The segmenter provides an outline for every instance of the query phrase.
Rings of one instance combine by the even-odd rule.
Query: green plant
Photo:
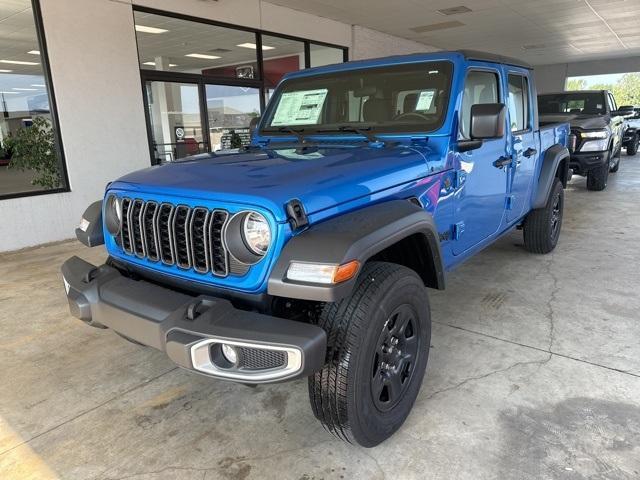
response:
[[[37,173],[32,181],[32,185],[38,185],[50,189],[60,187],[62,182],[60,167],[55,145],[54,135],[49,121],[43,117],[36,117],[30,127],[20,128],[13,137],[5,139],[5,148],[11,149],[12,155],[9,167],[24,171],[28,170]]]

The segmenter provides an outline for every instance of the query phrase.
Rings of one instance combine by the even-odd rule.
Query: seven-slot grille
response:
[[[193,269],[195,272],[205,274],[210,272],[219,276],[227,276],[229,272],[229,256],[222,239],[222,230],[229,217],[229,213],[224,210],[210,210],[203,207],[191,207],[184,205],[175,205],[124,197],[122,201],[122,225],[119,241],[120,245],[126,253],[155,262],[161,262],[167,265],[175,265],[183,269]]]

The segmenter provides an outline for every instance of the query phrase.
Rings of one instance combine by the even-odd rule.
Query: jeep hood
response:
[[[419,146],[400,144],[395,146],[383,148],[352,146],[309,148],[303,152],[296,151],[295,147],[256,150],[244,153],[224,154],[202,154],[179,161],[149,168],[131,173],[111,184],[109,188],[142,192],[161,196],[166,195],[233,202],[244,205],[260,205],[272,211],[278,221],[286,221],[284,205],[292,199],[296,198],[302,201],[309,215],[328,208],[436,173],[442,162],[435,162],[428,168],[429,158],[439,159],[426,144]]]
[[[606,128],[610,121],[610,117],[606,115],[568,114],[540,114],[539,119],[544,122],[561,123],[569,123],[571,128],[588,129]]]

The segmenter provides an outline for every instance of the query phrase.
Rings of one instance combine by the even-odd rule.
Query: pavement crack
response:
[[[552,268],[554,261],[553,254],[550,254],[550,259],[547,263],[546,268],[546,272],[551,278],[553,282],[552,283],[551,292],[548,300],[546,303],[546,307],[547,311],[545,315],[549,323],[549,338],[547,351],[551,354],[555,338],[555,313],[553,304],[557,299],[557,294],[559,286],[559,281],[557,277],[553,272]]]
[[[503,373],[520,366],[531,365],[537,364],[539,368],[551,360],[552,355],[550,352],[548,357],[542,360],[522,361],[515,362],[507,367],[491,371],[481,375],[469,377],[453,385],[435,391],[425,398],[428,400],[442,393],[458,389],[470,382],[484,379],[497,374]]]

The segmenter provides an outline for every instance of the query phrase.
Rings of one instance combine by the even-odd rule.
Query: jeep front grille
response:
[[[229,218],[229,213],[225,210],[210,210],[203,207],[192,208],[185,205],[175,205],[124,197],[122,201],[122,227],[118,241],[125,253],[168,265],[174,265],[185,270],[191,270],[203,274],[212,273],[218,276],[227,276],[229,272],[229,255],[222,238],[223,228]]]

